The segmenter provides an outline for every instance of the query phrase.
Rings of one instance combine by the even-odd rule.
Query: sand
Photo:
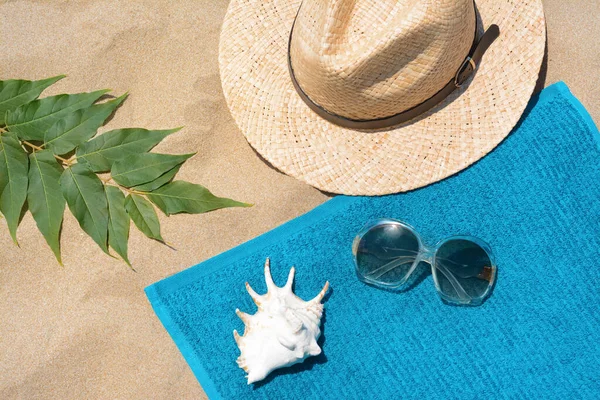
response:
[[[169,128],[184,125],[184,129],[161,143],[156,151],[175,153],[199,152],[182,167],[179,178],[206,185],[216,194],[256,204],[252,208],[223,210],[203,215],[161,217],[163,236],[176,247],[176,251],[146,238],[132,226],[129,256],[137,271],[133,272],[123,263],[107,257],[80,229],[67,211],[61,240],[64,268],[58,266],[29,214],[24,217],[18,232],[20,248],[13,245],[3,221],[0,226],[0,399],[74,398],[167,399],[205,398],[204,393],[178,350],[154,314],[144,294],[143,287],[244,242],[307,211],[328,199],[327,195],[269,167],[251,150],[226,108],[219,81],[217,55],[220,27],[228,2],[224,0],[140,1],[97,0],[79,1],[6,1],[0,2],[0,79],[17,78],[37,79],[65,73],[69,77],[48,90],[48,94],[111,88],[114,94],[131,93],[129,98],[103,130],[125,127]],[[563,79],[586,106],[596,121],[600,121],[600,102],[596,101],[600,88],[600,25],[595,21],[600,12],[599,2],[568,2],[549,0],[545,2],[548,27],[548,57],[545,85]]]

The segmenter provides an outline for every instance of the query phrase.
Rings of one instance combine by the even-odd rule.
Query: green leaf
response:
[[[157,189],[162,186],[171,181],[178,172],[182,164],[180,164],[165,173],[156,179],[147,183],[137,186],[132,188],[139,191],[150,192]]]
[[[91,106],[94,102],[109,90],[94,91],[96,92],[73,94],[74,95],[64,94],[58,95],[36,100],[18,107],[17,110],[6,112],[6,124],[11,131],[17,134],[20,139],[25,140],[43,140],[45,132],[57,121],[63,118],[74,111]]]
[[[62,223],[65,206],[65,200],[62,194],[59,182],[63,169],[57,162],[53,154],[50,150],[42,150],[44,151],[34,152],[29,155],[30,168],[29,169],[29,183],[27,195],[28,206],[36,222],[38,228],[55,255],[58,262],[62,265],[60,250],[59,235]]]
[[[13,111],[18,107],[34,100],[47,88],[59,80],[65,77],[64,75],[54,77],[36,81],[22,80],[10,80],[0,81],[0,125],[5,124],[5,116],[7,111]]]
[[[128,258],[128,243],[130,223],[130,218],[125,208],[125,197],[119,188],[112,186],[106,186],[105,189],[108,202],[109,213],[108,236],[108,243],[122,258],[131,268],[131,264]]]
[[[111,175],[114,180],[122,186],[129,187],[141,185],[149,182],[159,177],[176,166],[181,164],[195,154],[173,155],[153,153],[143,153],[134,155],[114,163],[111,169]]]
[[[140,231],[142,231],[147,237],[164,242],[160,232],[160,225],[158,217],[153,207],[149,201],[139,195],[131,194],[127,196],[125,203],[125,208],[133,221]]]
[[[182,213],[198,214],[217,209],[229,207],[249,207],[252,205],[225,198],[220,198],[213,195],[208,189],[203,186],[183,181],[174,181],[148,194],[148,198],[160,209],[167,215]]]
[[[21,212],[27,196],[29,160],[27,154],[23,149],[17,137],[14,133],[7,132],[0,135],[0,209],[6,220],[10,234],[15,244],[19,245],[16,236],[16,231],[19,223]]]
[[[94,172],[105,172],[110,171],[114,162],[138,154],[149,151],[167,136],[180,130],[181,128],[169,130],[154,130],[154,131],[138,128],[130,128],[128,129],[118,129],[107,132],[97,137],[77,148],[76,155],[79,161],[86,162]]]
[[[81,227],[100,247],[104,252],[108,254],[107,239],[109,215],[108,206],[103,184],[97,176],[83,164],[76,164],[65,169],[60,179],[60,183],[63,194],[72,213],[78,221]]]
[[[124,94],[123,96],[101,104],[97,104],[88,108],[77,110],[54,123],[44,135],[44,147],[51,149],[57,155],[65,154],[69,152],[90,139],[96,135],[98,129],[104,122],[125,99],[128,94]]]

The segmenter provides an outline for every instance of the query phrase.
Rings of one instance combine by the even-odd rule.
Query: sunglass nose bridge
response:
[[[421,262],[425,262],[429,264],[432,264],[436,249],[435,247],[430,247],[422,244],[419,260]]]

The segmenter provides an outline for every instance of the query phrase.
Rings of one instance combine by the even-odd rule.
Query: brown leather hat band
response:
[[[410,120],[422,114],[431,109],[449,96],[452,92],[458,88],[472,75],[479,64],[484,54],[492,43],[498,38],[500,32],[498,26],[494,24],[489,27],[478,42],[476,33],[473,45],[468,55],[465,59],[456,73],[454,78],[433,96],[418,105],[400,113],[386,117],[368,120],[364,120],[350,119],[330,112],[321,106],[312,101],[308,95],[303,91],[296,79],[292,66],[290,52],[292,36],[296,19],[295,19],[291,29],[288,45],[288,68],[293,85],[301,98],[308,106],[313,111],[326,120],[342,127],[353,129],[380,129],[394,126]]]

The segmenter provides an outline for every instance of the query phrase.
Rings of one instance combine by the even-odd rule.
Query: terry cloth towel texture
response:
[[[579,398],[596,399],[600,397],[600,167],[599,133],[590,116],[563,83],[556,83],[534,98],[520,124],[496,150],[468,169],[448,179],[413,192],[382,197],[336,197],[308,213],[238,247],[146,288],[152,306],[211,399],[356,399],[429,398],[458,399],[499,398]],[[357,231],[370,219],[387,216],[411,223],[430,244],[452,234],[472,234],[491,244],[499,270],[497,283],[491,297],[480,307],[458,307],[444,304],[437,296],[430,273],[402,294],[380,290],[357,281],[350,246]],[[243,287],[246,280],[261,294],[265,291],[263,263],[270,256],[274,282],[283,286],[290,266],[296,265],[296,293],[305,300],[313,297],[328,279],[332,288],[326,299],[321,354],[298,365],[272,373],[264,382],[248,386],[235,361],[239,353],[232,335],[233,328],[242,331],[243,325],[233,311],[237,308],[253,314],[256,308]]]

